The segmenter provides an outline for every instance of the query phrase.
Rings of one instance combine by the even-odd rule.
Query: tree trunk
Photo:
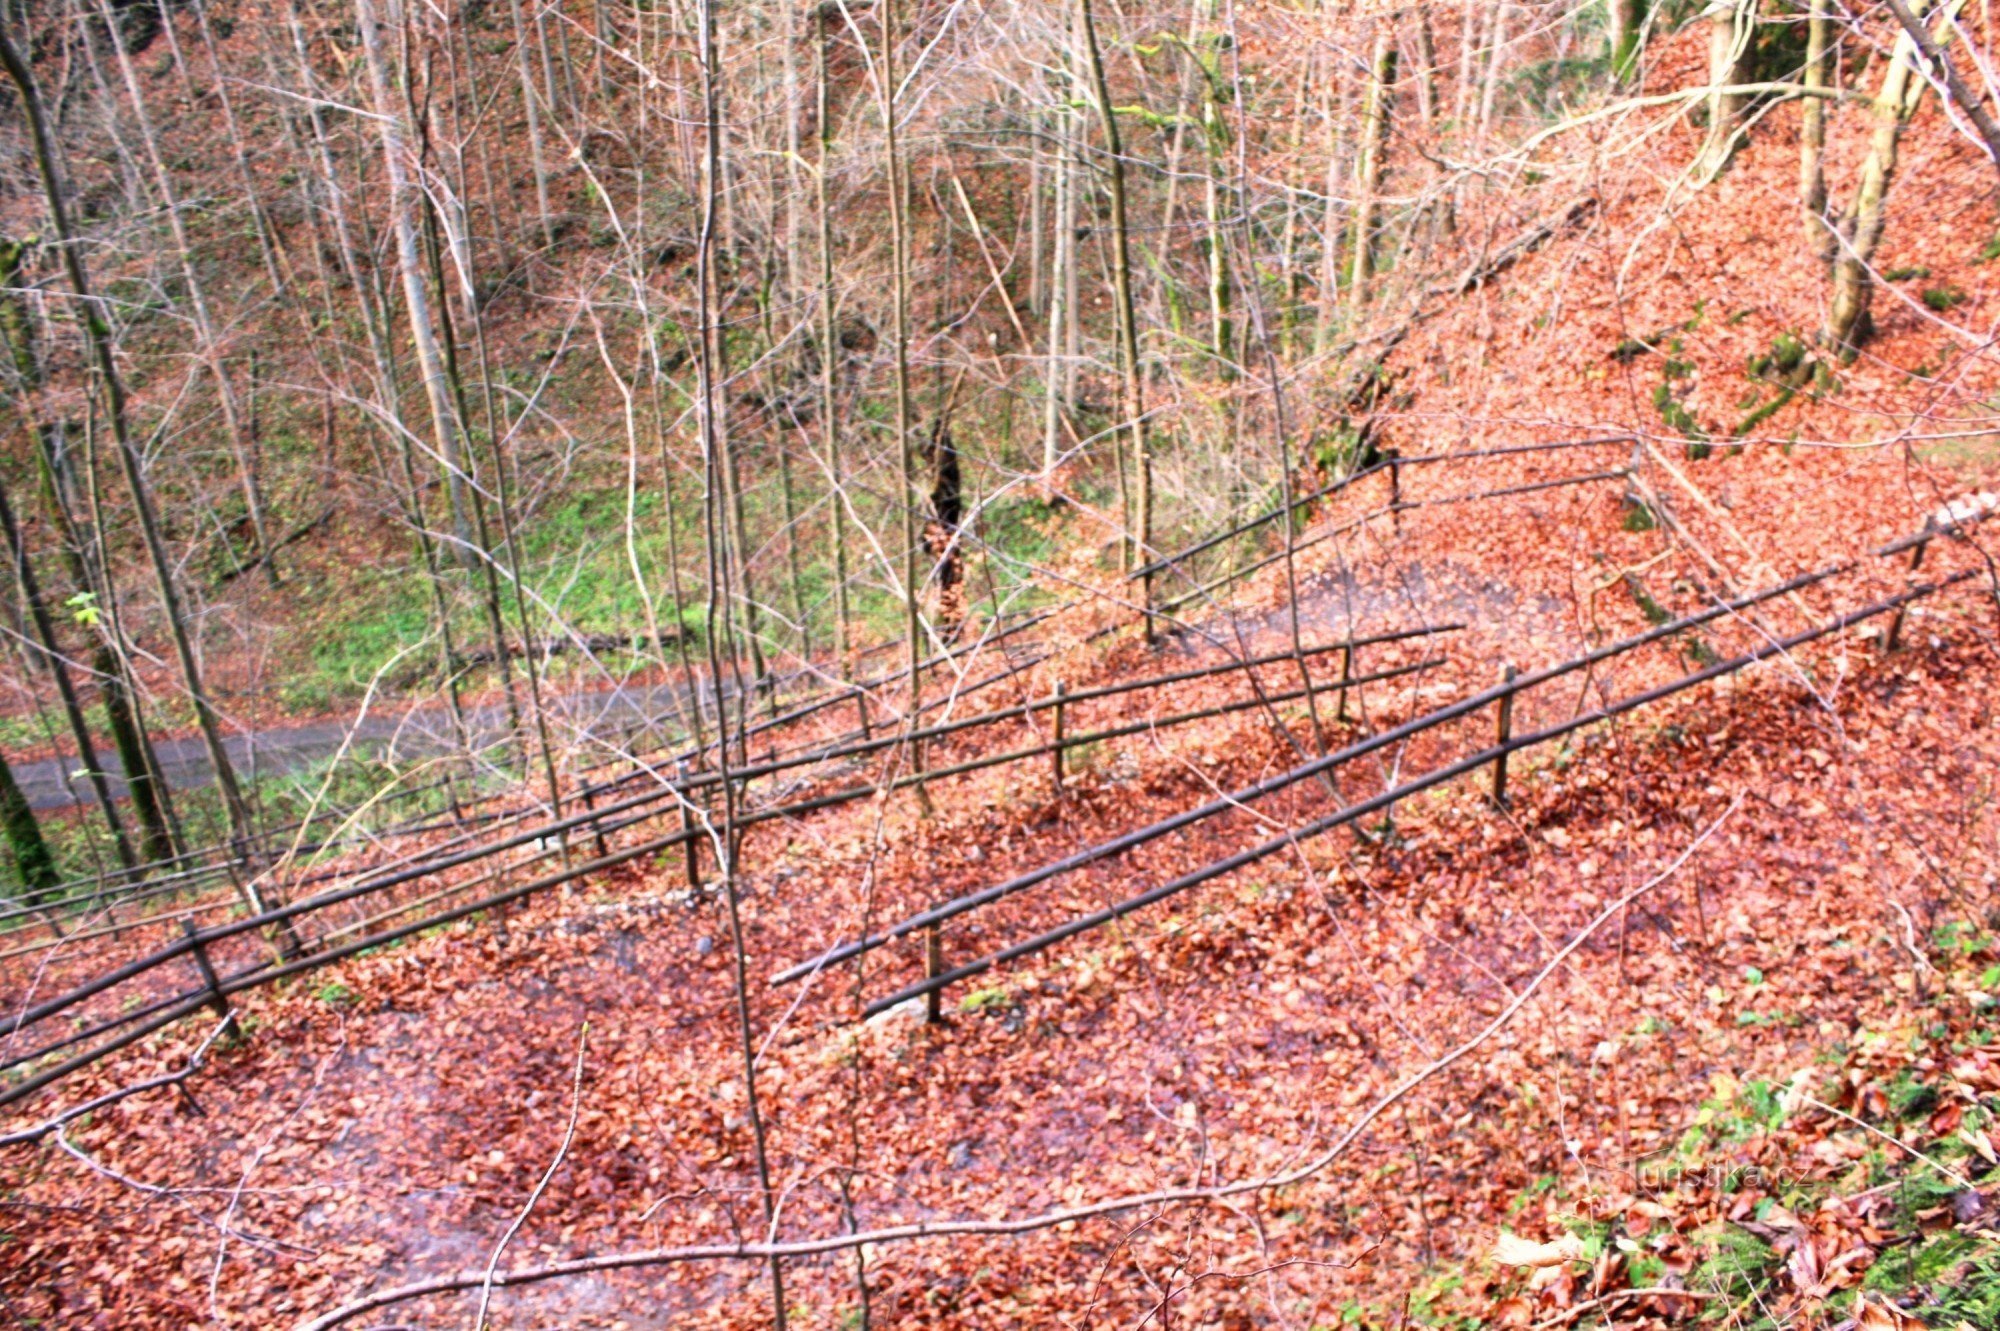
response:
[[[1060,109],[1050,121],[1056,140],[1052,156],[1053,190],[1052,260],[1047,301],[1047,349],[1044,406],[1042,483],[1046,492],[1052,496],[1055,471],[1062,453],[1061,430],[1064,412],[1069,408],[1066,328],[1074,322],[1071,312],[1072,273],[1076,248],[1073,199],[1074,178],[1070,163],[1069,115]]]
[[[1379,20],[1364,103],[1361,155],[1356,172],[1356,197],[1350,242],[1351,252],[1350,299],[1357,309],[1368,302],[1373,263],[1376,198],[1379,192],[1388,145],[1393,88],[1397,75],[1398,54],[1393,31],[1386,20]]]
[[[947,645],[954,640],[964,619],[962,524],[964,519],[962,460],[953,440],[950,422],[951,404],[941,404],[925,446],[926,461],[930,470],[930,527],[928,543],[936,567],[938,635]]]
[[[60,888],[62,880],[54,858],[31,807],[17,784],[4,754],[0,754],[0,822],[19,882],[27,892],[27,905],[43,905]]]
[[[897,121],[900,114],[897,93],[898,0],[883,0],[881,7],[882,34],[881,95],[892,248],[892,350],[894,427],[899,451],[902,480],[902,524],[905,553],[904,576],[908,723],[915,727],[921,712],[921,674],[918,667],[923,655],[921,550],[916,521],[919,502],[916,445],[913,435],[909,373],[909,247],[907,207]],[[914,772],[922,772],[921,746],[911,745],[911,765]],[[917,785],[921,799],[928,805],[923,785]]]
[[[1920,19],[1905,0],[1889,0],[1889,6],[1897,21],[1925,59],[1942,77],[1948,96],[1971,123],[1996,171],[2000,171],[2000,120],[1996,120],[1985,99],[1966,83],[1955,62],[1944,49],[1952,30],[1949,23],[1941,25],[1936,34],[1926,34]]]
[[[43,659],[56,686],[82,764],[109,829],[121,864],[129,870],[138,864],[102,768],[55,628],[4,483],[0,480],[0,530],[12,559],[22,600],[34,627]],[[42,381],[41,363],[32,320],[15,292],[21,285],[25,243],[0,240],[0,335],[19,382],[19,421],[26,450],[39,464],[43,451],[41,436],[44,426],[35,420],[28,404],[35,401]]]
[[[745,1082],[746,1105],[765,1224],[775,1227],[779,1201],[772,1182],[758,1087],[744,936],[740,915],[737,863],[741,832],[736,823],[737,788],[729,769],[728,710],[722,692],[722,661],[730,633],[726,565],[728,509],[725,492],[726,440],[716,429],[719,403],[716,348],[721,317],[715,301],[714,261],[719,208],[722,126],[714,0],[698,0],[699,48],[702,76],[704,173],[697,261],[699,327],[697,331],[698,417],[704,463],[708,625],[706,633],[718,723],[717,770],[722,791],[723,824],[717,846],[722,885],[730,923],[734,972],[734,999]],[[781,1258],[769,1258],[774,1331],[784,1331],[788,1315]]]
[[[1111,205],[1113,301],[1116,316],[1123,387],[1123,409],[1130,435],[1134,472],[1134,510],[1126,544],[1127,568],[1152,562],[1152,473],[1132,282],[1124,150],[1096,32],[1090,0],[1079,0],[1079,17],[1099,114],[1105,136]],[[1152,580],[1150,574],[1142,582],[1145,637],[1151,643],[1155,629],[1152,613]]]
[[[1802,104],[1800,175],[1800,195],[1806,244],[1810,252],[1823,261],[1831,259],[1836,239],[1826,212],[1827,196],[1824,172],[1824,158],[1828,108],[1826,100],[1813,93],[1829,88],[1837,76],[1833,60],[1831,0],[1809,0],[1806,57],[1802,81],[1809,91]]]
[[[1631,83],[1639,69],[1642,36],[1646,19],[1646,0],[1607,0],[1609,24],[1609,58],[1611,79],[1616,86]]]
[[[537,202],[539,227],[545,248],[553,250],[555,244],[550,217],[550,201],[538,96],[532,79],[527,32],[522,16],[519,0],[509,0],[513,28],[518,80],[525,113],[531,165]]]
[[[1711,89],[1707,98],[1708,123],[1705,137],[1693,169],[1696,180],[1705,184],[1723,171],[1741,142],[1750,98],[1743,94],[1723,90],[1728,87],[1749,82],[1753,72],[1756,37],[1761,0],[1713,0],[1708,9]]]
[[[848,499],[842,461],[838,391],[841,348],[838,329],[829,175],[833,136],[830,77],[828,72],[829,14],[826,6],[815,7],[815,66],[817,137],[815,192],[818,260],[820,365],[819,370],[820,422],[825,467],[831,496],[829,507],[834,575],[836,655],[843,680],[852,676],[846,520]]]
[[[356,10],[387,176],[397,258],[412,341],[431,414],[434,439],[446,478],[458,562],[470,572],[477,570],[483,552],[475,538],[466,495],[466,466],[461,440],[461,427],[452,403],[450,382],[434,329],[413,209],[418,191],[409,176],[404,119],[392,93],[373,0],[356,0]]]
[[[120,864],[129,871],[138,864],[112,796],[64,656],[4,484],[0,482],[0,530],[12,560],[20,595],[34,626],[43,661],[55,682],[80,761],[112,836]]]
[[[1927,84],[1914,70],[1919,51],[1909,32],[1899,34],[1872,109],[1873,135],[1856,193],[1841,223],[1843,243],[1833,271],[1833,292],[1822,341],[1849,361],[1872,334],[1872,262],[1884,228],[1886,194],[1897,166],[1901,130],[1915,109]],[[1942,39],[1965,0],[1946,0],[1932,31]]]
[[[59,468],[64,466],[54,435],[43,435],[35,457],[44,512],[55,529],[72,586],[93,598],[102,621],[92,654],[91,667],[124,775],[127,791],[142,828],[140,852],[148,862],[159,862],[175,856],[173,823],[153,753],[133,707],[128,669],[121,653],[113,650],[112,643],[118,641],[115,598],[76,522]]]

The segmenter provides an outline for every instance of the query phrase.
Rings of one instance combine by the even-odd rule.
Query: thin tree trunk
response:
[[[419,193],[410,178],[403,116],[393,97],[373,0],[355,0],[369,81],[381,139],[395,238],[396,254],[412,341],[431,414],[434,440],[446,479],[458,562],[470,572],[477,569],[483,550],[475,539],[466,494],[466,470],[459,422],[452,404],[450,382],[434,329],[413,210]]]
[[[1047,229],[1045,215],[1045,150],[1042,141],[1043,116],[1037,107],[1029,112],[1028,139],[1029,163],[1028,197],[1028,255],[1027,304],[1032,316],[1042,317],[1046,307],[1045,278],[1045,233]]]
[[[1507,46],[1507,27],[1511,6],[1505,3],[1498,3],[1493,6],[1486,67],[1480,101],[1479,127],[1482,137],[1491,133]]]
[[[1071,320],[1071,272],[1074,262],[1073,180],[1069,164],[1069,122],[1066,112],[1058,111],[1051,123],[1056,137],[1053,159],[1053,215],[1052,260],[1048,292],[1046,377],[1044,401],[1042,482],[1046,496],[1053,497],[1054,476],[1061,454],[1061,423],[1068,406],[1065,328]]]
[[[273,285],[273,297],[282,298],[289,289],[283,270],[284,264],[279,242],[251,170],[242,134],[218,55],[208,15],[208,0],[191,0],[209,65],[212,88],[220,106],[236,172],[257,236],[266,271]],[[163,29],[170,42],[175,42],[170,0],[159,0]],[[176,63],[181,61],[177,43],[174,48]]]
[[[1356,195],[1350,245],[1351,251],[1350,298],[1357,310],[1368,303],[1372,279],[1376,200],[1379,194],[1390,129],[1392,89],[1396,79],[1398,54],[1392,29],[1385,18],[1378,23],[1363,110],[1361,154],[1356,173]]]
[[[1809,91],[1802,104],[1800,175],[1800,195],[1806,244],[1810,252],[1824,261],[1832,257],[1836,239],[1828,217],[1824,162],[1828,108],[1824,99],[1814,93],[1827,89],[1836,76],[1833,59],[1831,0],[1809,0],[1806,56],[1802,81]]]
[[[699,318],[697,358],[699,400],[697,405],[706,477],[708,644],[718,723],[717,761],[724,808],[719,867],[730,924],[734,969],[734,997],[745,1083],[746,1104],[765,1224],[776,1227],[777,1198],[772,1181],[756,1074],[756,1052],[749,999],[746,946],[741,917],[737,859],[741,833],[736,824],[736,787],[729,770],[728,711],[721,689],[722,661],[729,634],[725,531],[729,510],[723,494],[727,444],[717,428],[716,340],[719,332],[713,267],[720,186],[720,144],[719,67],[714,0],[698,0],[703,111],[705,172],[697,253]],[[782,1262],[775,1256],[769,1261],[774,1329],[784,1331],[787,1315]]]
[[[846,515],[847,501],[842,460],[838,391],[841,348],[838,331],[829,172],[833,138],[831,87],[828,69],[829,15],[826,6],[815,7],[815,83],[817,134],[817,156],[814,182],[818,259],[819,387],[822,446],[830,494],[830,529],[834,567],[835,647],[842,679],[852,677]]]
[[[897,123],[899,112],[897,93],[897,0],[882,0],[881,96],[892,243],[892,348],[894,428],[898,442],[902,475],[901,509],[905,553],[904,572],[908,723],[914,728],[921,714],[921,674],[918,668],[923,656],[920,561],[921,549],[917,525],[919,486],[909,376],[909,248],[907,205]],[[912,744],[910,758],[913,772],[922,773],[922,747]],[[920,801],[928,811],[928,794],[921,782],[917,786]]]
[[[538,221],[545,248],[552,251],[555,243],[550,218],[551,211],[538,97],[532,78],[527,33],[520,7],[520,0],[508,0],[514,30],[517,71],[525,113],[531,163],[538,208]]]
[[[1079,19],[1107,148],[1113,248],[1113,290],[1124,394],[1123,409],[1128,423],[1135,475],[1133,523],[1126,542],[1127,568],[1152,561],[1152,470],[1132,283],[1124,149],[1100,50],[1090,0],[1079,0]],[[1142,581],[1145,638],[1152,643],[1155,629],[1152,613],[1152,581],[1150,573]]]

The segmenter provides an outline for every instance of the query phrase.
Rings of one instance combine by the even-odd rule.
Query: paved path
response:
[[[225,748],[238,776],[246,781],[307,771],[329,761],[348,743],[350,753],[406,761],[459,750],[449,712],[435,704],[381,711],[346,722],[313,722],[225,736]],[[562,695],[551,706],[551,720],[561,737],[596,736],[609,740],[641,729],[656,719],[673,716],[676,685],[662,684]],[[15,779],[35,809],[60,809],[94,799],[73,755],[14,763]],[[214,780],[205,745],[198,736],[154,740],[154,748],[168,787],[177,790],[205,787]],[[508,726],[504,704],[467,709],[466,718],[476,744],[486,745],[504,738]],[[115,750],[106,742],[97,753],[107,769],[113,794],[125,798],[124,773]]]
[[[1363,587],[1353,577],[1323,574],[1300,585],[1299,616],[1307,639],[1382,623],[1457,620],[1478,626],[1519,622],[1525,615],[1545,624],[1564,622],[1560,604],[1521,600],[1507,587],[1483,582],[1452,566],[1431,571],[1413,564],[1379,586]],[[459,750],[447,710],[433,704],[379,712],[350,722],[323,721],[231,735],[224,740],[233,766],[245,780],[307,771],[332,758],[353,731],[350,751],[405,761]],[[675,683],[563,694],[552,701],[551,720],[560,741],[598,740],[610,745],[676,713]],[[1198,632],[1181,635],[1180,650],[1191,655],[1239,643],[1253,651],[1279,651],[1289,645],[1289,612],[1283,609],[1209,618]],[[16,763],[13,774],[35,809],[56,809],[90,801],[88,782],[63,779],[77,768],[73,757]],[[154,742],[169,787],[177,790],[204,787],[214,780],[205,748],[198,736]],[[475,742],[483,746],[503,739],[507,730],[504,706],[490,705],[466,711]],[[114,793],[123,796],[124,786],[116,752],[105,746],[98,755],[109,765]]]

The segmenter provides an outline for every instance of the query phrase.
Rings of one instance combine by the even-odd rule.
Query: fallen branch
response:
[[[202,1067],[207,1052],[215,1042],[234,1023],[233,1011],[220,1020],[213,1031],[204,1039],[180,1070],[149,1079],[102,1095],[66,1110],[39,1124],[0,1137],[0,1148],[35,1142],[62,1129],[75,1120],[136,1094],[167,1086],[180,1086]]]

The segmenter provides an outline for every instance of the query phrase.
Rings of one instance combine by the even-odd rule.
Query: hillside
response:
[[[2000,270],[1986,14],[1952,3],[1910,15],[1950,71],[1883,4],[1258,7],[1059,4],[329,6],[143,2],[16,7],[0,132],[10,560],[0,919],[0,1319],[24,1326],[1046,1326],[1982,1328],[2000,1325],[1996,624]],[[156,778],[94,789],[80,744],[116,775],[150,750]]]

